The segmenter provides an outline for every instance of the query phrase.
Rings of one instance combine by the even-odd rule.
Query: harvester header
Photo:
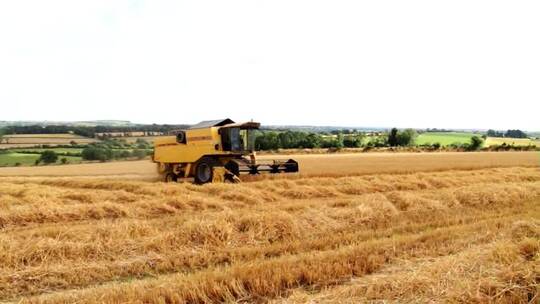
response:
[[[299,172],[298,163],[292,159],[286,160],[274,160],[264,163],[260,163],[256,160],[254,131],[260,128],[260,122],[250,122],[236,123],[230,119],[221,119],[201,122],[185,130],[174,131],[171,136],[162,137],[155,140],[153,160],[158,166],[158,172],[162,175],[164,180],[168,182],[176,181],[181,178],[194,178],[196,183],[202,184],[214,181],[228,180],[233,182],[238,181],[241,174],[245,173],[254,175],[262,172],[275,173],[290,173]]]

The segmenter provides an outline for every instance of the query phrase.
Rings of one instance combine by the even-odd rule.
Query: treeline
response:
[[[489,137],[493,137],[520,138],[528,138],[528,135],[524,132],[518,129],[514,130],[507,130],[506,132],[498,131],[496,131],[491,129],[487,131],[487,136]]]
[[[82,150],[81,156],[85,160],[95,161],[94,160],[105,162],[111,160],[116,160],[132,158],[143,159],[148,156],[152,154],[152,150],[135,149],[133,150],[116,150],[100,146],[95,146],[91,145]]]
[[[413,129],[408,129],[400,130],[393,128],[389,132],[373,134],[368,135],[364,133],[354,133],[348,134],[340,133],[332,135],[299,131],[286,131],[282,132],[270,131],[260,131],[256,134],[255,141],[255,150],[295,149],[326,148],[364,148],[366,151],[372,148],[415,147],[433,151],[441,149],[443,145],[436,143],[425,145],[416,145],[416,140],[419,134]],[[484,138],[477,136],[472,136],[469,142],[450,145],[450,148],[463,151],[477,151],[484,147]]]
[[[430,133],[447,132],[455,132],[455,130],[450,129],[446,129],[442,128],[444,129],[434,128],[429,128],[425,129],[425,132]]]
[[[388,146],[394,147],[399,146],[410,146],[414,144],[416,139],[418,135],[416,131],[412,129],[408,129],[401,131],[400,132],[397,128],[393,128],[387,136],[387,142]]]
[[[3,129],[3,134],[58,134],[71,133],[86,137],[94,137],[96,133],[121,132],[141,132],[145,131],[154,132],[161,132],[166,133],[173,130],[182,129],[189,127],[188,125],[170,125],[153,124],[149,125],[123,126],[78,126],[56,125],[40,126],[42,125],[20,126],[8,126]]]
[[[53,150],[37,151],[22,151],[19,153],[32,154],[39,154],[40,156],[35,162],[36,166],[41,163],[48,164],[55,163],[60,158],[61,164],[66,164],[70,161],[65,157],[69,156],[82,157],[81,159],[93,161],[95,160],[104,162],[111,160],[118,160],[132,158],[143,159],[151,154],[152,150],[135,149],[133,150],[116,150],[102,146],[90,145],[83,149],[81,153],[71,153],[57,152]]]
[[[110,139],[99,143],[93,143],[88,145],[81,151],[81,155],[84,160],[91,160],[106,161],[118,159],[134,158],[141,159],[152,154],[152,145],[144,140],[139,138],[134,144],[130,144],[123,140]]]
[[[313,133],[298,131],[286,131],[282,132],[270,131],[259,131],[256,136],[255,141],[256,150],[298,149],[325,148],[358,148],[365,147],[369,148],[376,147],[385,147],[410,146],[414,145],[417,135],[416,131],[412,129],[408,129],[400,131],[394,128],[389,134],[383,133],[379,135],[366,136],[366,134],[361,132],[345,133],[338,132],[329,134]]]
[[[346,137],[342,134],[334,135],[325,135],[318,133],[310,133],[299,131],[286,131],[282,132],[268,131],[261,131],[256,135],[255,144],[256,150],[298,149],[299,148],[332,148],[355,147],[361,147],[364,134],[349,135]]]

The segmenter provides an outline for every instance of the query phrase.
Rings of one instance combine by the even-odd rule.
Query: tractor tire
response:
[[[197,164],[195,170],[195,183],[198,184],[203,184],[207,183],[212,182],[213,178],[213,167],[217,165],[217,162],[211,158],[206,157],[197,162]]]
[[[178,179],[177,175],[171,172],[170,172],[166,174],[165,173],[164,181],[167,183],[175,183],[179,180]]]

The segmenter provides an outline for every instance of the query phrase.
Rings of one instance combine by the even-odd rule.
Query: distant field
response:
[[[84,137],[72,134],[17,134],[15,135],[8,135],[4,136],[2,143],[0,144],[0,148],[20,148],[27,147],[35,145],[64,145],[69,144],[73,141],[79,144],[85,144],[99,141],[97,139]]]
[[[34,165],[35,161],[40,158],[40,154],[13,153],[8,153],[4,154],[0,154],[0,167],[11,167],[17,165],[15,164],[19,164],[22,166],[27,166]],[[82,159],[81,157],[63,156],[59,156],[57,163],[60,163],[60,158],[64,158],[68,159],[68,162],[76,164],[81,163]]]
[[[83,149],[79,148],[16,148],[18,149],[13,149],[9,151],[16,152],[33,151],[38,152],[42,152],[47,150],[51,150],[61,154],[64,153],[81,153]]]
[[[443,146],[451,145],[452,144],[457,143],[461,144],[469,142],[471,137],[476,135],[481,137],[481,134],[470,133],[458,132],[430,132],[426,133],[423,133],[419,135],[416,142],[420,145],[439,143]]]
[[[148,142],[149,143],[153,144],[154,140],[157,138],[164,137],[162,136],[147,136],[143,137],[121,137],[117,139],[122,139],[126,140],[126,142],[130,143],[134,143],[138,140],[136,139],[142,139]]]
[[[80,138],[81,136],[73,134],[65,133],[61,133],[59,134],[19,134],[7,135],[4,137],[11,138]]]
[[[0,145],[0,149],[4,149],[21,148],[31,148],[36,146],[36,144],[7,144],[3,143],[1,144]]]
[[[58,163],[61,163],[60,159],[64,158],[68,159],[68,163],[73,164],[77,164],[82,162],[82,158],[78,156],[65,156],[62,154],[80,154],[83,150],[79,148],[37,148],[30,146],[27,147],[21,147],[17,148],[9,147],[9,153],[0,153],[0,167],[12,167],[18,164],[21,166],[33,166],[36,160],[40,157],[40,153],[49,150],[56,152],[58,154],[59,159]],[[26,152],[36,152],[34,153],[24,153]]]
[[[469,133],[451,132],[431,132],[429,133],[424,133],[419,135],[417,139],[417,144],[420,145],[428,144],[439,143],[444,146],[450,145],[456,143],[462,144],[470,142],[470,138],[473,136],[481,136],[482,134]],[[485,143],[485,146],[501,145],[505,142],[507,145],[522,146],[535,145],[540,146],[540,140],[535,140],[519,138],[506,138],[488,137]]]
[[[533,140],[526,138],[507,138],[489,137],[486,141],[486,145],[489,146],[496,145],[500,145],[504,144],[518,146],[524,146],[533,145],[540,146],[540,141],[538,140]]]
[[[27,165],[34,164],[35,160],[39,158],[41,156],[37,154],[28,154],[12,153],[8,153],[6,154],[0,154],[0,166],[13,166],[17,163],[20,163],[22,165]]]

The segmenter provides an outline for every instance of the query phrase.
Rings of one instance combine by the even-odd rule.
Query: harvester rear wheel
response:
[[[202,158],[197,164],[195,170],[195,183],[199,184],[203,184],[211,182],[213,179],[213,168],[216,164],[216,161],[210,158]]]

